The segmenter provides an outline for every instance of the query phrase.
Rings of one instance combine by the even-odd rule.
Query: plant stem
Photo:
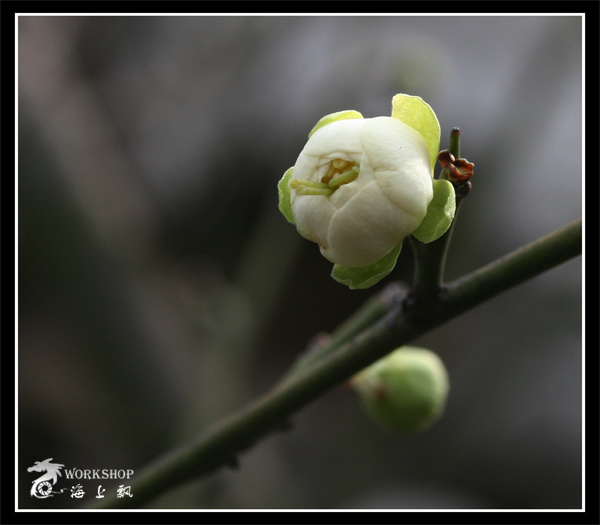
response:
[[[458,127],[452,129],[450,136],[449,152],[457,159],[460,158],[460,131]]]
[[[318,360],[328,355],[366,329],[385,315],[392,309],[402,303],[408,294],[408,286],[398,282],[392,282],[381,291],[372,297],[360,308],[343,323],[329,336],[322,336],[316,343],[310,344],[306,350],[302,353],[280,380],[278,384],[288,380],[291,376],[296,374]]]
[[[439,298],[438,317],[428,317],[426,322],[406,312],[402,304],[396,304],[382,317],[348,342],[305,368],[298,371],[246,408],[214,425],[192,442],[156,460],[140,474],[132,488],[134,498],[105,498],[97,508],[122,508],[142,505],[158,495],[192,479],[206,474],[223,465],[235,463],[238,453],[252,445],[256,440],[281,426],[295,412],[372,363],[400,346],[407,344],[418,336],[499,294],[581,253],[582,237],[582,224],[579,220],[516,251],[450,284]]]
[[[439,303],[439,295],[443,289],[444,270],[448,249],[460,207],[464,199],[470,191],[470,182],[459,182],[451,181],[455,190],[456,207],[453,221],[448,230],[444,235],[432,243],[424,244],[413,237],[409,237],[415,260],[415,269],[411,299],[411,305],[417,310],[431,316],[438,316],[435,308]],[[460,152],[460,128],[454,127],[450,135],[450,142],[449,151],[455,158],[459,158]],[[446,169],[444,168],[439,176],[448,180]]]
[[[445,309],[461,313],[486,300],[556,266],[569,259],[581,255],[582,245],[582,221],[580,219],[556,231],[506,255],[464,277],[458,279],[447,286],[444,299]]]

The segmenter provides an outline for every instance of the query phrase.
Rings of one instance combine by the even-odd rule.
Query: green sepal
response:
[[[393,270],[402,247],[402,240],[391,252],[375,263],[369,266],[352,268],[343,266],[338,264],[334,265],[331,275],[335,280],[347,286],[351,289],[365,289],[371,287],[389,274]]]
[[[278,184],[279,206],[280,210],[287,220],[293,224],[295,223],[291,205],[291,191],[289,186],[289,182],[292,176],[294,167],[290,167],[284,174]]]
[[[309,139],[316,131],[322,127],[332,123],[339,120],[354,119],[360,119],[364,118],[361,113],[354,110],[346,110],[334,113],[325,116],[321,118],[308,135]]]
[[[454,187],[448,180],[440,179],[442,180],[433,180],[433,198],[427,209],[427,213],[421,224],[412,234],[418,240],[424,243],[429,243],[436,240],[446,233],[454,218],[456,207],[456,201]]]
[[[430,166],[432,174],[437,161],[439,150],[441,131],[441,127],[433,109],[421,97],[402,94],[398,94],[393,97],[392,104],[392,117],[397,118],[417,131],[422,135],[424,139],[430,154]]]

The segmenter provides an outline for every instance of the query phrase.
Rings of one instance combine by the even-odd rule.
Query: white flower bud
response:
[[[429,149],[420,133],[397,118],[377,117],[370,119],[338,120],[316,130],[299,156],[290,180],[292,212],[298,229],[303,236],[319,244],[322,254],[332,262],[351,268],[371,265],[384,257],[405,237],[417,229],[425,217],[433,192]]]
[[[446,232],[453,219],[455,210],[454,187],[446,180],[433,180],[433,170],[439,151],[440,125],[431,107],[419,97],[399,94],[392,99],[392,116],[364,119],[359,112],[352,110],[329,114],[322,118],[309,134],[309,140],[294,166],[286,171],[278,185],[279,208],[288,221],[294,224],[301,235],[319,244],[322,254],[334,264],[331,277],[353,289],[370,287],[390,273],[394,267],[405,237],[411,234],[420,242],[427,243],[434,241]]]

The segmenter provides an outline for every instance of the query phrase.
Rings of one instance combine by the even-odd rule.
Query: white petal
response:
[[[328,232],[328,247],[321,250],[322,254],[331,261],[349,267],[359,267],[373,264],[386,255],[407,235],[419,226],[420,220],[396,206],[387,198],[378,184],[374,180],[365,187],[332,216]]]
[[[296,162],[290,182],[294,179],[313,180],[318,180],[316,177],[316,171],[319,163],[320,157],[308,155],[301,153]],[[292,203],[294,200],[295,192],[292,192]]]
[[[389,117],[378,117],[369,119],[361,131],[361,138],[364,148],[364,155],[368,157],[373,168],[373,174],[383,190],[393,203],[420,220],[426,215],[427,207],[433,196],[433,190],[429,159],[429,152],[422,136],[415,130],[397,119]]]
[[[360,136],[360,131],[369,119],[351,119],[337,121],[327,125],[321,128],[314,133],[307,143],[301,154],[311,155],[311,156],[336,158],[335,153],[361,153],[362,147]]]
[[[327,171],[330,161],[337,158],[356,162],[360,162],[362,155],[362,148],[360,136],[360,129],[365,125],[365,119],[351,119],[333,122],[317,130],[308,141],[298,158],[294,167],[293,179],[301,179],[317,181],[321,179]]]
[[[337,210],[329,201],[328,197],[317,195],[297,195],[292,204],[292,209],[296,224],[304,231],[303,234],[310,240],[318,243],[322,246],[327,246],[327,238],[329,226],[332,217]]]
[[[358,177],[353,181],[347,184],[340,186],[329,198],[333,206],[337,209],[341,208],[367,185],[374,181],[372,169],[367,159],[363,156],[363,161],[360,165],[360,169]]]

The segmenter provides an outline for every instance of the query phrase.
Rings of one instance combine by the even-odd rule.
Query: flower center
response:
[[[290,183],[290,188],[295,189],[297,194],[302,195],[319,195],[330,196],[341,186],[349,183],[353,181],[358,177],[359,171],[359,167],[356,162],[336,158],[331,161],[327,171],[320,181],[313,181],[301,179],[292,179]]]

